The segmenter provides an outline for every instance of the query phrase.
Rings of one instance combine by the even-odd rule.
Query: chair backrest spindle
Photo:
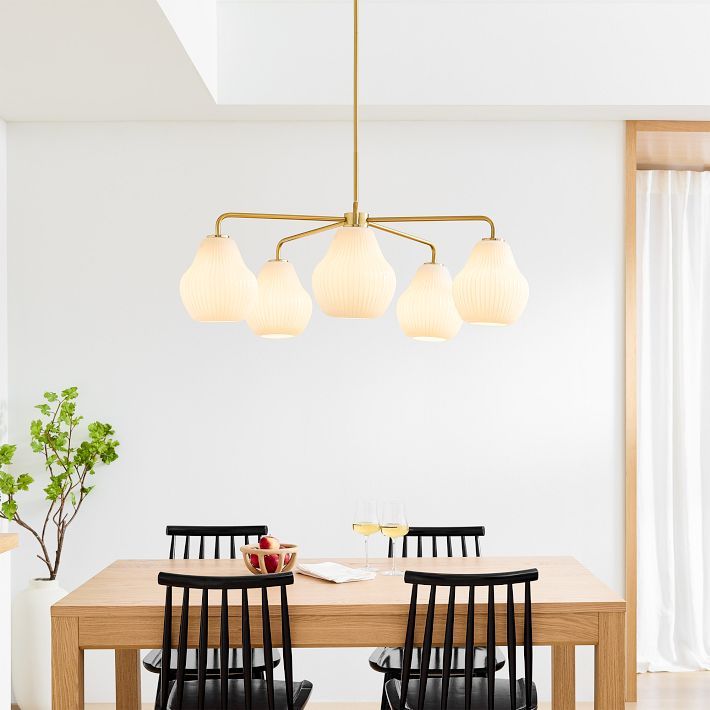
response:
[[[164,658],[169,658],[171,653],[172,645],[172,587],[168,587],[166,594],[164,613],[162,656]],[[171,677],[169,663],[162,663],[160,671],[160,702],[161,708],[165,708],[167,705]]]
[[[202,593],[200,621],[199,640],[197,659],[198,665],[198,710],[204,710],[205,704],[206,671],[207,659],[208,623],[208,590],[204,589]]]
[[[219,648],[220,656],[220,698],[221,710],[227,710],[228,704],[228,678],[229,666],[228,662],[229,652],[229,628],[228,605],[228,589],[222,589],[220,615],[220,644]],[[248,606],[247,608],[247,618],[248,616]]]
[[[496,648],[495,644],[496,634],[495,609],[495,587],[489,584],[488,589],[487,616],[487,630],[486,653],[488,703],[488,710],[494,710],[495,700],[495,660]]]
[[[475,634],[475,586],[470,586],[469,591],[467,613],[466,635],[465,648],[465,710],[470,710],[471,705],[472,687],[472,681],[474,670],[474,664],[475,648],[474,644]]]
[[[449,588],[449,596],[445,632],[443,664],[442,685],[441,710],[447,710],[449,685],[450,681],[452,653],[453,653],[453,636],[454,624],[455,602],[455,587]]]
[[[418,700],[418,707],[423,709],[425,696],[433,638],[434,615],[435,611],[436,586],[432,585],[430,589],[429,601],[428,603],[420,665],[420,682]]]
[[[412,585],[412,589],[405,642],[402,669],[401,685],[402,691],[400,702],[400,710],[404,710],[406,703],[407,690],[410,676],[414,642],[414,635],[416,623],[416,610],[417,602],[418,586],[416,583]]]
[[[262,608],[263,646],[267,679],[267,700],[269,710],[274,710],[275,699],[274,698],[274,687],[273,683],[274,679],[273,668],[273,652],[271,632],[269,607],[267,593],[265,586],[262,590]]]
[[[251,678],[252,674],[252,653],[248,596],[247,589],[242,589],[242,644],[244,675],[245,678]],[[251,684],[245,684],[245,702],[246,710],[251,710],[252,702]]]
[[[287,706],[288,710],[293,710],[293,669],[291,645],[290,620],[288,609],[288,602],[285,587],[282,587],[281,592],[282,628],[283,657],[284,673],[287,690]]]
[[[510,710],[516,710],[517,704],[517,700],[516,695],[517,691],[516,652],[517,647],[516,638],[513,585],[509,584],[507,588],[507,612],[506,617],[507,627],[507,640],[508,662],[510,697]]]
[[[532,644],[532,622],[531,599],[531,592],[530,581],[526,581],[525,586],[524,627],[524,656],[526,706],[531,707],[532,689],[532,673],[533,667]]]
[[[184,588],[181,609],[178,648],[177,673],[176,676],[176,700],[177,710],[181,710],[182,706],[184,683],[186,663],[187,647],[187,642],[189,627],[189,599],[190,593],[188,588]]]

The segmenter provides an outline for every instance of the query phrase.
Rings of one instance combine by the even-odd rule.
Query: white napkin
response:
[[[330,562],[322,562],[324,563],[306,564],[297,564],[297,571],[303,574],[324,580],[338,583],[373,580],[376,576],[376,573],[368,570],[352,568],[338,563]]]

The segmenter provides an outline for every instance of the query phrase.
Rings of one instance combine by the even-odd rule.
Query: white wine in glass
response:
[[[365,569],[372,570],[369,564],[369,559],[368,542],[369,536],[379,531],[380,527],[377,514],[377,503],[373,500],[361,500],[357,502],[354,518],[353,527],[354,532],[365,537]]]
[[[392,540],[392,565],[391,569],[382,573],[383,575],[392,576],[402,576],[404,573],[396,569],[396,540],[407,534],[409,530],[409,526],[406,517],[403,503],[396,501],[383,503],[382,512],[380,518],[380,529],[383,535]]]

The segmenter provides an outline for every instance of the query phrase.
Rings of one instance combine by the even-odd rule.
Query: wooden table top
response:
[[[17,534],[13,533],[0,533],[0,554],[11,550],[15,548],[19,545],[19,539]]]
[[[225,560],[118,560],[72,592],[52,607],[52,616],[113,616],[162,613],[166,590],[156,583],[159,571],[206,575],[250,575],[241,559]],[[539,580],[532,584],[532,601],[536,613],[583,612],[625,612],[625,601],[572,557],[534,557],[443,558],[397,559],[398,568],[437,572],[486,573],[538,568]],[[357,612],[382,614],[389,609],[399,611],[410,604],[411,586],[404,583],[403,578],[378,575],[371,581],[336,584],[295,573],[295,584],[288,588],[289,609],[299,608],[313,612],[357,607]],[[331,560],[354,566],[362,565],[362,560],[339,559]],[[392,563],[388,560],[372,560],[373,566],[383,569]],[[190,604],[199,605],[199,594],[193,592]],[[505,588],[501,588],[497,603],[504,604]],[[465,603],[466,590],[461,589],[460,603]],[[515,599],[522,603],[522,585],[518,585],[521,596]],[[273,602],[278,607],[278,596],[274,593]],[[485,592],[481,592],[481,604],[485,603]],[[235,593],[234,606],[240,606]],[[426,602],[424,595],[420,594],[421,604]],[[326,561],[310,559],[303,562]],[[214,596],[215,607],[220,602]],[[177,594],[176,605],[181,600]],[[445,593],[442,589],[442,604]]]

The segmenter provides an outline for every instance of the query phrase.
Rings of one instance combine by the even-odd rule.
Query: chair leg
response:
[[[161,698],[161,679],[160,675],[158,675],[158,679],[156,695],[155,704],[155,710],[161,710],[160,704]]]

